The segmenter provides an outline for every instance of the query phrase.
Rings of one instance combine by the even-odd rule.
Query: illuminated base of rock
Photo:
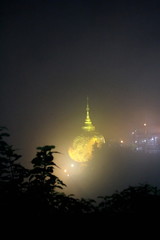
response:
[[[96,147],[98,148],[102,147],[100,146],[105,143],[105,140],[103,136],[97,133],[95,133],[91,132],[93,133],[88,133],[78,136],[74,139],[73,144],[71,148],[69,148],[68,152],[71,159],[78,162],[86,162],[92,159],[92,155],[94,150]]]

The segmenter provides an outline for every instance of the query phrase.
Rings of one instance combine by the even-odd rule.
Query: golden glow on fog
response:
[[[69,155],[74,161],[81,162],[85,162],[91,159],[92,157],[93,151],[95,147],[100,148],[103,143],[105,143],[105,140],[103,136],[96,132],[95,133],[95,128],[93,125],[89,115],[89,107],[88,102],[87,100],[87,104],[86,113],[87,111],[85,122],[83,128],[82,126],[83,133],[79,136],[78,136],[74,139],[72,147],[70,147],[68,151]]]

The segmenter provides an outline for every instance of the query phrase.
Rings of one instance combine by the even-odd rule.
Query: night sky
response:
[[[147,1],[123,1],[79,0],[71,1],[37,0],[5,1],[0,2],[1,50],[0,58],[1,64],[0,124],[8,128],[11,135],[11,141],[24,157],[26,166],[34,155],[36,147],[41,145],[52,144],[56,145],[57,150],[64,154],[71,141],[76,135],[83,124],[85,117],[86,99],[88,95],[91,111],[91,118],[98,131],[103,134],[106,140],[126,138],[131,131],[146,122],[150,125],[160,126],[160,114],[159,110],[160,96],[160,15],[160,2],[155,0]]]

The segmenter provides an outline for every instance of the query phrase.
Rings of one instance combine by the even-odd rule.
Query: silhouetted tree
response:
[[[120,192],[115,192],[113,195],[109,196],[102,197],[104,201],[101,201],[99,205],[99,209],[100,213],[110,216],[130,216],[134,217],[135,216],[143,218],[153,216],[158,216],[160,213],[160,191],[156,188],[158,187],[153,187],[147,184],[146,184],[139,186],[134,186],[136,187],[131,186],[124,190]]]
[[[81,215],[79,216],[83,215],[94,214],[96,211],[95,200],[91,199],[83,199],[85,198],[79,199],[74,197],[74,195],[70,194],[71,195],[60,194],[58,198],[57,205],[58,213],[64,215],[70,215],[74,216]]]
[[[60,215],[77,215],[93,213],[96,210],[93,204],[94,200],[90,199],[91,200],[81,199],[77,199],[72,195],[66,195],[62,192],[57,191],[57,188],[63,189],[64,186],[66,186],[58,177],[54,175],[54,168],[58,166],[54,162],[54,154],[58,152],[53,150],[56,146],[45,146],[43,147],[38,147],[37,149],[38,151],[35,158],[32,161],[33,167],[30,171],[29,184],[29,190],[30,204],[29,208],[32,209],[32,214],[35,216],[47,216],[47,217],[55,215],[55,214]]]
[[[32,161],[33,167],[34,168],[30,170],[29,182],[29,186],[28,193],[31,199],[30,200],[31,206],[33,210],[33,214],[41,215],[42,214],[48,214],[51,208],[51,206],[55,205],[55,210],[56,208],[56,202],[58,197],[60,193],[59,193],[55,190],[58,188],[63,189],[64,186],[66,186],[58,177],[54,175],[54,167],[58,167],[54,162],[54,158],[53,154],[58,153],[57,151],[52,150],[56,147],[54,146],[45,146],[41,147],[36,148],[38,151],[35,158]]]
[[[0,195],[1,209],[1,213],[4,209],[8,209],[8,212],[17,211],[18,211],[20,200],[21,196],[22,198],[23,190],[24,178],[27,177],[28,171],[26,168],[21,165],[18,161],[21,157],[21,155],[17,154],[15,149],[5,141],[4,142],[4,137],[8,137],[11,136],[7,133],[7,129],[1,126],[0,131]]]

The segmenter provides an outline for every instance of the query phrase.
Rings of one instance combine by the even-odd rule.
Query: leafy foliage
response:
[[[53,154],[58,153],[57,151],[51,151],[56,147],[54,146],[46,146],[42,147],[38,147],[37,150],[39,150],[36,155],[36,157],[32,160],[33,168],[30,172],[30,176],[29,179],[31,184],[47,186],[48,186],[51,188],[47,190],[52,192],[56,189],[54,188],[63,188],[65,185],[59,178],[54,175],[53,174],[55,166],[57,167],[53,160],[54,160]]]
[[[24,189],[24,180],[28,175],[28,170],[21,165],[18,161],[21,157],[21,155],[17,154],[15,148],[14,150],[13,146],[8,144],[3,138],[5,137],[9,137],[9,135],[6,131],[8,130],[2,126],[0,129],[0,195],[1,213],[2,213],[4,209],[8,209],[8,212],[11,212],[18,207],[17,204],[19,200],[22,196]]]

